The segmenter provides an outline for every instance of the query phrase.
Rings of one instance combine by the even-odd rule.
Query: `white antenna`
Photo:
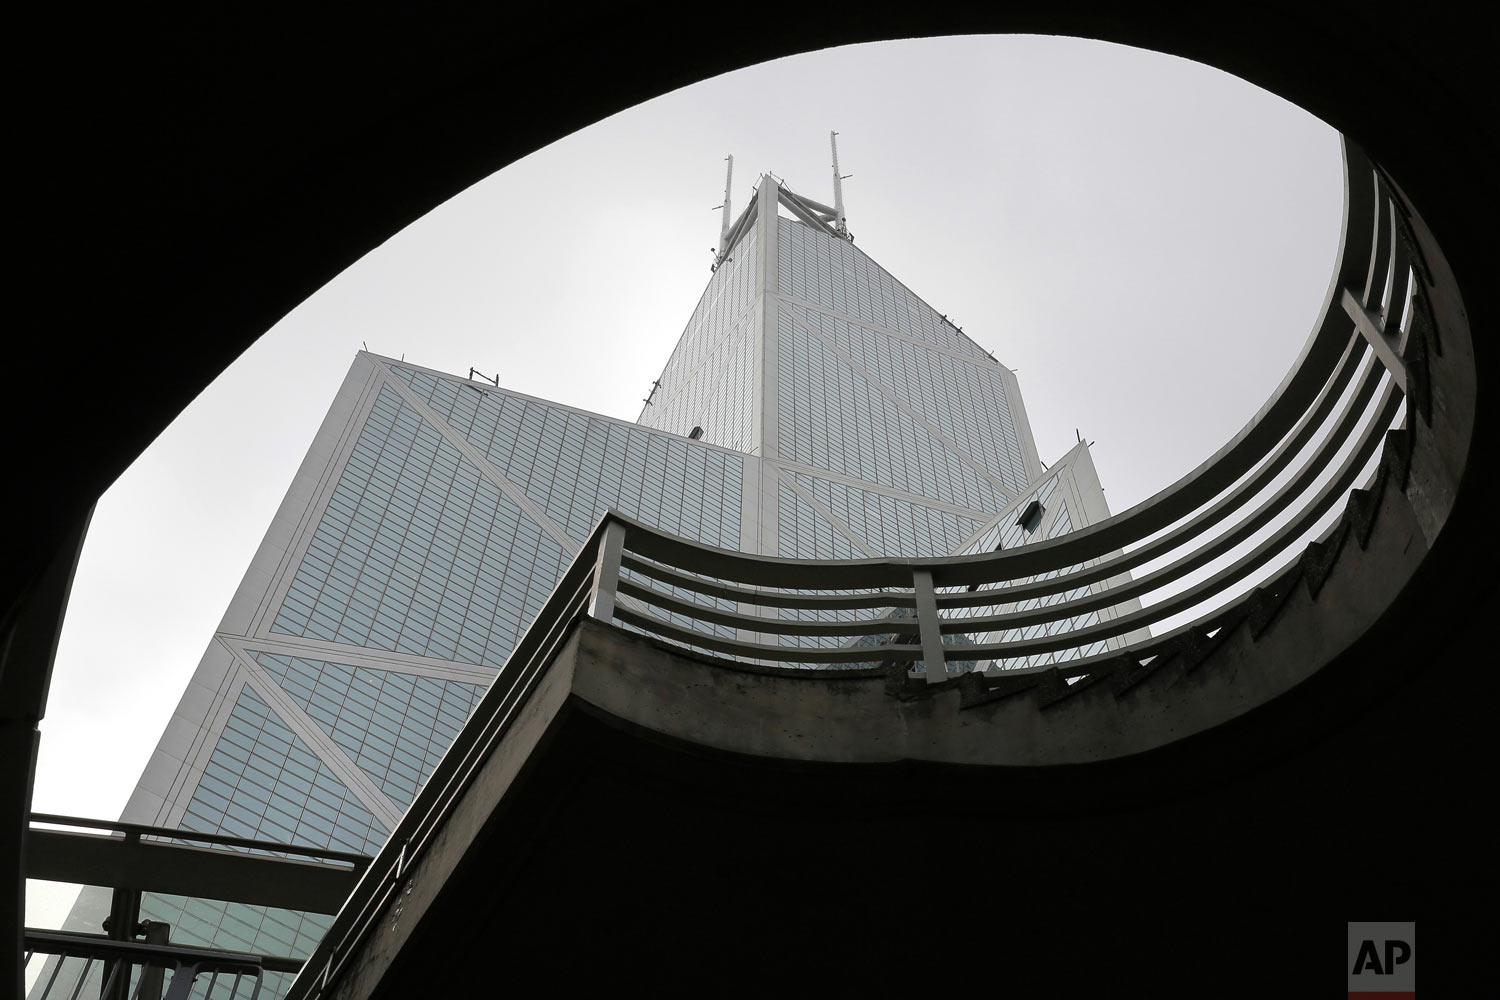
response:
[[[721,233],[718,252],[721,256],[728,252],[727,242],[730,230],[731,193],[733,166],[733,155],[729,154],[726,158],[728,164],[726,178],[726,183],[722,208]]]
[[[832,154],[832,165],[834,189],[835,230],[841,237],[849,239],[849,234],[842,196],[842,188],[841,181],[853,175],[840,176],[836,141],[837,131],[830,131],[830,143]]]

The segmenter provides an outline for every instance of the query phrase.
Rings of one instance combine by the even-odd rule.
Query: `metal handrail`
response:
[[[296,1000],[318,997],[345,971],[359,946],[513,722],[579,616],[620,623],[666,640],[792,675],[827,676],[828,670],[776,668],[775,664],[856,664],[841,676],[869,676],[923,661],[928,683],[948,679],[947,663],[1081,648],[1207,604],[1196,620],[1129,646],[1125,655],[1142,659],[1214,630],[1256,600],[1259,592],[1233,595],[1215,606],[1213,599],[1297,544],[1351,487],[1380,447],[1403,400],[1426,388],[1404,366],[1402,350],[1425,305],[1418,300],[1406,318],[1405,290],[1417,291],[1406,247],[1411,235],[1386,182],[1360,150],[1345,140],[1344,220],[1335,267],[1317,323],[1291,369],[1258,414],[1227,444],[1186,477],[1122,514],[1054,538],[999,552],[949,557],[824,560],[787,559],[718,549],[663,532],[611,510],[600,520],[490,689],[359,885],[288,995]],[[1018,641],[946,645],[943,637],[1037,625],[1105,608],[1157,588],[1228,552],[1290,510],[1290,519],[1251,551],[1207,579],[1149,607],[1088,626]],[[959,615],[964,608],[993,608],[1077,589],[1173,553],[1180,557],[1135,581],[1042,608]],[[1221,533],[1194,547],[1184,544],[1248,508],[1325,427],[1329,428],[1288,484]],[[1122,654],[1113,650],[1042,668],[1007,671],[1005,677],[1052,671],[1064,678],[1082,677]],[[889,636],[877,645],[804,646],[783,644],[783,637]],[[777,611],[833,613],[836,622],[782,619]],[[1275,572],[1262,590],[1282,592],[1296,565]],[[734,628],[732,638],[702,624]],[[1317,480],[1333,476],[1307,500]]]
[[[420,857],[495,746],[510,729],[577,615],[589,612],[596,593],[597,564],[580,554],[567,570],[475,710],[469,724],[459,734],[387,841],[387,845],[399,845],[392,863],[368,869],[287,996],[316,996],[343,972],[352,955],[352,945],[363,937],[398,891],[402,879],[415,860]],[[597,555],[600,529],[596,529],[582,552]]]
[[[57,984],[67,958],[83,958],[83,966],[64,980],[74,982],[68,1000],[77,1000],[97,960],[103,980],[99,995],[111,995],[113,990],[124,996],[134,967],[142,970],[130,1000],[146,1000],[149,989],[152,1000],[187,1000],[199,975],[209,975],[205,996],[227,996],[214,990],[222,975],[228,990],[227,1000],[257,1000],[266,964],[260,956],[208,949],[116,940],[104,937],[27,929],[24,934],[23,959],[28,962],[35,955],[49,955],[56,959],[44,983],[40,982],[34,1000],[52,1000],[52,988]],[[170,982],[149,984],[148,968],[172,972]],[[239,989],[242,980],[249,983],[249,993],[241,997]]]
[[[1026,611],[943,619],[939,630],[947,635],[1039,624],[1110,607],[1174,581],[1234,548],[1267,524],[1310,487],[1348,438],[1339,433],[1326,441],[1316,457],[1264,504],[1228,531],[1167,566],[1122,585],[1087,596]],[[664,610],[711,623],[789,635],[826,636],[882,635],[889,632],[903,620],[892,616],[831,622],[777,620],[705,606],[628,580],[618,581],[616,590]],[[1379,446],[1383,429],[1395,415],[1399,399],[1388,385],[1377,408],[1377,416],[1363,426],[1354,452],[1330,487],[1323,490],[1279,536],[1302,534],[1335,503]],[[935,596],[938,609],[944,610],[1012,603],[1063,592],[1121,572],[1117,560],[1031,584]],[[1379,369],[1372,369],[1340,418],[1340,432],[1353,432],[1381,379]],[[838,600],[838,609],[915,606],[915,596],[902,592]],[[1237,563],[1233,577],[1214,577],[1221,586],[1211,589],[1196,588],[1188,593],[1206,596],[1248,574],[1281,549],[1280,545],[1256,549],[1256,559]],[[1174,612],[1159,612],[1160,605],[1118,621],[1131,623],[1125,629],[1112,626],[1102,636],[1114,636],[1194,605],[1174,598]],[[681,588],[695,589],[693,577],[652,567],[652,575]],[[819,596],[799,595],[798,607],[830,611],[829,602]],[[745,600],[786,605],[743,589],[738,592]],[[711,596],[722,597],[732,592],[721,584],[713,586]],[[628,623],[650,629],[652,624],[631,616]],[[716,647],[733,653],[733,643]],[[631,530],[654,530],[635,523]],[[856,662],[867,657],[852,657],[841,662]],[[990,562],[1001,562],[1001,557],[987,556]],[[965,646],[966,654],[979,651]]]
[[[1330,482],[1281,530],[1232,565],[1198,585],[1157,604],[1091,627],[1044,638],[963,646],[954,656],[968,661],[977,656],[1022,656],[1071,648],[1129,632],[1195,606],[1249,575],[1308,531],[1354,484],[1355,477],[1374,455],[1399,404],[1399,396],[1388,383],[1377,404],[1375,416],[1363,422],[1353,449]],[[939,634],[964,634],[1050,622],[1115,605],[1129,598],[1151,592],[1233,549],[1284,510],[1293,497],[1306,491],[1326,466],[1311,463],[1301,474],[1235,528],[1166,567],[1109,590],[1031,610],[1006,614],[935,618],[930,624]],[[788,647],[705,634],[619,607],[613,616],[625,623],[672,640],[753,659],[829,663],[888,662],[910,658],[919,647],[897,644],[835,649]],[[852,636],[888,633],[899,621],[890,617],[823,622],[785,621],[707,607],[627,580],[599,581],[595,584],[693,619],[771,634],[827,636]],[[1079,586],[1066,574],[1030,587],[935,595],[935,611],[1004,603]],[[947,564],[943,559],[860,560],[872,573],[937,571]],[[801,560],[783,586],[803,590],[828,585],[820,571],[833,563]],[[682,569],[725,576],[733,559],[757,558],[704,547],[703,559]],[[617,524],[626,530],[621,545],[639,546],[642,535],[661,537],[654,529],[612,511],[600,525]],[[861,607],[916,606],[915,588],[858,597]],[[849,607],[849,601],[802,594],[797,606],[828,611]],[[1008,579],[1010,552],[978,557],[978,564],[990,566],[993,578]],[[1348,440],[1339,437],[1327,443],[1319,456],[1330,460]],[[673,573],[671,584],[691,590],[693,577],[688,573]],[[737,591],[749,600],[772,604],[767,595],[746,589]],[[1349,409],[1353,417],[1368,399],[1368,393],[1360,392]],[[727,594],[722,584],[715,584],[715,596]]]
[[[200,842],[217,846],[238,847],[274,853],[309,857],[322,861],[347,863],[360,870],[368,866],[371,857],[363,854],[301,845],[289,845],[270,841],[127,822],[32,812],[28,817],[32,824],[106,830],[124,834],[125,840],[139,840],[143,837],[151,837],[174,841]]]
[[[1360,339],[1355,335],[1347,348],[1345,358],[1305,421],[1268,459],[1266,463],[1230,493],[1165,534],[1134,549],[1077,570],[1039,582],[983,591],[973,595],[954,595],[942,603],[946,608],[995,603],[997,597],[1007,602],[1017,602],[1062,592],[1106,579],[1163,556],[1245,506],[1282,472],[1329,414],[1368,352],[1356,351]],[[1296,478],[1256,511],[1230,530],[1236,539],[1246,537],[1284,511],[1294,497],[1305,491],[1356,425],[1365,407],[1378,388],[1383,370],[1377,366],[1368,367],[1354,394],[1338,415],[1338,429],[1325,437],[1318,451],[1306,462]]]
[[[943,620],[944,633],[984,628],[1013,627],[1051,621],[1119,604],[1123,600],[1153,591],[1231,550],[1273,519],[1294,496],[1305,491],[1320,468],[1314,468],[1282,490],[1255,513],[1212,542],[1155,571],[1099,593],[1026,612],[1005,615]],[[1364,427],[1355,449],[1329,484],[1283,530],[1236,564],[1234,574],[1212,577],[1218,586],[1202,585],[1190,592],[1206,597],[1237,581],[1285,548],[1286,539],[1297,537],[1313,526],[1354,483],[1355,478],[1380,445],[1386,424],[1396,416],[1400,398],[1387,386],[1374,419]],[[939,597],[939,607],[969,606],[975,595]],[[1134,614],[1136,622],[1148,624],[1165,616],[1153,607]],[[977,593],[1011,602],[1020,600],[1012,589]],[[1194,606],[1179,603],[1178,611]],[[1057,592],[1049,586],[1045,593]]]

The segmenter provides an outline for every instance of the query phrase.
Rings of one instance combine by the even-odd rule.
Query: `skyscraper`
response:
[[[126,821],[373,853],[399,818],[601,515],[610,508],[705,544],[785,557],[833,559],[989,551],[1059,534],[1108,515],[1086,444],[1044,467],[1037,453],[1014,374],[854,245],[837,193],[833,207],[810,200],[765,174],[741,214],[725,218],[712,277],[635,424],[364,352],[358,355],[126,809]],[[329,923],[324,916],[148,893],[142,915],[171,924],[173,941],[276,955],[306,955]],[[108,902],[83,894],[72,926],[96,930]],[[1031,662],[1068,659],[1103,645],[1032,657]]]

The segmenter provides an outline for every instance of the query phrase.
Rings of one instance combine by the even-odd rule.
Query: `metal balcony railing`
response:
[[[69,933],[26,927],[23,960],[29,979],[28,1000],[96,997],[110,1000],[173,1000],[193,995],[212,1000],[250,1000],[258,995],[266,973],[296,973],[303,961],[293,956],[249,954],[189,946],[173,941],[174,928],[159,920],[141,920],[142,893],[150,892],[327,914],[336,913],[371,860],[365,855],[239,837],[113,821],[32,813],[25,872],[27,878],[110,889],[109,916],[101,929],[108,933]]]
[[[107,937],[28,930],[24,939],[23,963],[29,968],[32,960],[52,956],[50,965],[29,995],[27,1000],[77,1000],[81,997],[119,997],[124,1000],[186,1000],[197,989],[199,995],[212,1000],[255,1000],[260,995],[264,967],[260,956],[111,939]]]
[[[967,705],[1045,674],[1057,685],[1084,677],[1129,676],[1187,647],[1200,647],[1229,624],[1250,618],[1252,635],[1282,605],[1299,574],[1313,592],[1350,532],[1364,545],[1381,483],[1405,484],[1418,459],[1452,479],[1463,469],[1427,460],[1457,440],[1466,450],[1472,415],[1455,402],[1453,429],[1430,431],[1435,395],[1429,383],[1429,350],[1440,357],[1439,325],[1428,297],[1434,281],[1422,241],[1431,242],[1388,179],[1354,145],[1345,141],[1345,211],[1339,253],[1321,314],[1297,361],[1261,410],[1233,439],[1189,475],[1131,510],[1068,534],[1002,552],[954,557],[820,561],[779,559],[711,548],[659,531],[611,511],[602,519],[456,740],[292,987],[293,999],[321,997],[351,969],[349,964],[494,748],[506,734],[580,614],[612,622],[679,645],[796,677],[883,673],[909,696],[958,684]],[[989,672],[968,670],[972,663],[1083,648],[1185,615],[1188,622],[1119,648],[1041,667]],[[1447,514],[1443,499],[1412,502],[1429,545]],[[1163,590],[1155,602],[1105,618],[1090,614]],[[1310,544],[1307,539],[1342,502],[1345,516]],[[1150,564],[1153,568],[1126,582],[1119,575]],[[994,640],[1029,628],[1033,635]],[[1423,418],[1421,440],[1412,421]]]

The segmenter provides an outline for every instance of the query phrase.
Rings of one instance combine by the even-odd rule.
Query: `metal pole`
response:
[[[138,988],[136,994],[136,1000],[162,1000],[165,967],[143,964]],[[141,924],[144,930],[146,943],[156,945],[166,945],[170,943],[170,924],[160,921],[145,921]]]
[[[112,894],[110,914],[102,927],[112,940],[134,941],[139,920],[140,890],[127,888],[115,888]],[[121,957],[119,971],[124,974],[115,976],[101,986],[100,994],[101,1000],[127,1000],[129,995],[130,977],[128,973],[129,961]],[[139,834],[127,833],[126,840],[139,840]]]
[[[842,195],[842,178],[840,174],[836,141],[837,131],[830,131],[830,143],[832,155],[832,167],[834,187],[834,207],[835,211],[834,228],[840,236],[847,236],[848,230]]]
[[[726,157],[728,163],[724,196],[722,207],[720,243],[718,248],[717,257],[721,260],[728,253],[729,247],[728,239],[731,222],[731,195],[733,164],[733,158],[732,154]]]
[[[614,617],[621,557],[626,526],[621,522],[611,519],[605,526],[600,540],[594,575],[594,588],[588,612],[590,616],[609,623]]]
[[[937,608],[932,574],[930,570],[918,568],[913,570],[914,588],[920,637],[927,683],[936,683],[947,679],[946,659],[940,628],[940,619]]]

